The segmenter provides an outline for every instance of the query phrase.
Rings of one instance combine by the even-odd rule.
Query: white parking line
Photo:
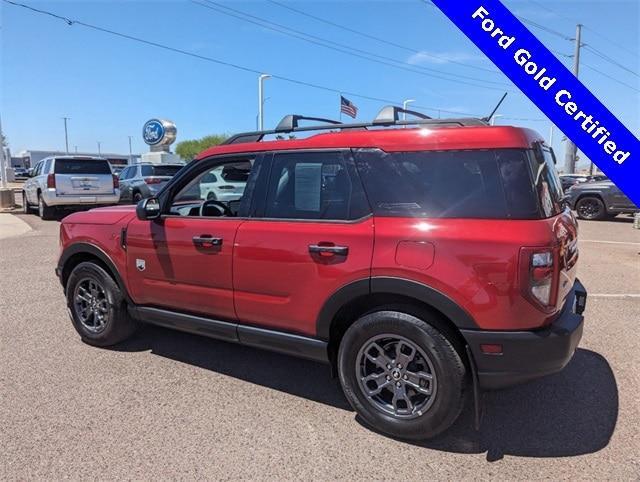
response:
[[[598,294],[600,293],[593,294],[589,293],[587,298],[640,298],[640,293],[624,294]]]
[[[579,242],[601,243],[604,244],[614,244],[635,245],[640,245],[640,242],[629,242],[613,241],[595,240],[583,239],[579,239]]]

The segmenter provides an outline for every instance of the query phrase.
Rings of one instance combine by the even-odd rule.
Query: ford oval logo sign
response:
[[[151,145],[155,145],[160,144],[163,140],[165,136],[165,129],[163,124],[160,120],[156,119],[151,119],[144,124],[143,129],[143,139],[146,144]]]

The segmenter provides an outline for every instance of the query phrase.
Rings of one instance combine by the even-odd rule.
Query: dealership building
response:
[[[11,167],[18,167],[29,168],[33,166],[42,159],[53,156],[63,156],[68,155],[102,157],[107,159],[114,166],[122,166],[131,163],[138,163],[140,160],[140,155],[135,155],[111,153],[79,152],[67,153],[63,151],[31,150],[24,150],[10,157],[11,161]]]

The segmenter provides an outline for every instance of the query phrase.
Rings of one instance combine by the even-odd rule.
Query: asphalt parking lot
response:
[[[637,480],[640,476],[640,354],[640,230],[634,230],[629,216],[606,222],[580,222],[580,278],[589,291],[584,338],[571,364],[561,373],[523,386],[487,394],[481,431],[473,430],[470,403],[459,421],[444,436],[419,444],[409,444],[374,433],[360,424],[325,365],[154,327],[146,327],[134,339],[114,349],[96,349],[81,342],[67,316],[64,297],[53,271],[58,253],[58,222],[17,214],[33,229],[23,234],[0,240],[0,434],[2,479],[114,478],[337,479],[371,478],[380,479],[598,479]]]

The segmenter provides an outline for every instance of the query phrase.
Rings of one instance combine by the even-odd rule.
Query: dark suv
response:
[[[373,123],[299,127],[300,116],[287,116],[274,131],[240,134],[204,152],[180,172],[156,196],[141,201],[135,210],[126,206],[98,209],[65,217],[60,230],[61,254],[56,271],[64,288],[73,324],[84,341],[97,346],[113,345],[131,336],[140,323],[149,323],[328,363],[339,378],[347,399],[368,424],[385,433],[409,439],[424,439],[447,429],[459,415],[469,386],[478,403],[480,390],[500,388],[556,372],[568,363],[581,339],[586,292],[575,276],[578,257],[576,220],[565,206],[552,152],[537,133],[523,128],[488,125],[485,119],[398,120],[400,108],[385,108]],[[201,183],[221,168],[246,181],[241,198],[226,202],[206,197]],[[330,131],[305,138],[268,141],[267,136],[294,133],[299,137],[309,130]]]
[[[640,209],[613,182],[608,180],[602,180],[577,184],[568,189],[566,193],[566,199],[569,206],[577,212],[579,218],[587,220],[601,220],[614,217],[620,214],[632,214]]]
[[[162,164],[140,163],[125,167],[119,174],[120,190],[121,193],[120,202],[125,203],[136,203],[145,198],[151,197],[159,192],[164,186],[184,165],[182,164]]]

